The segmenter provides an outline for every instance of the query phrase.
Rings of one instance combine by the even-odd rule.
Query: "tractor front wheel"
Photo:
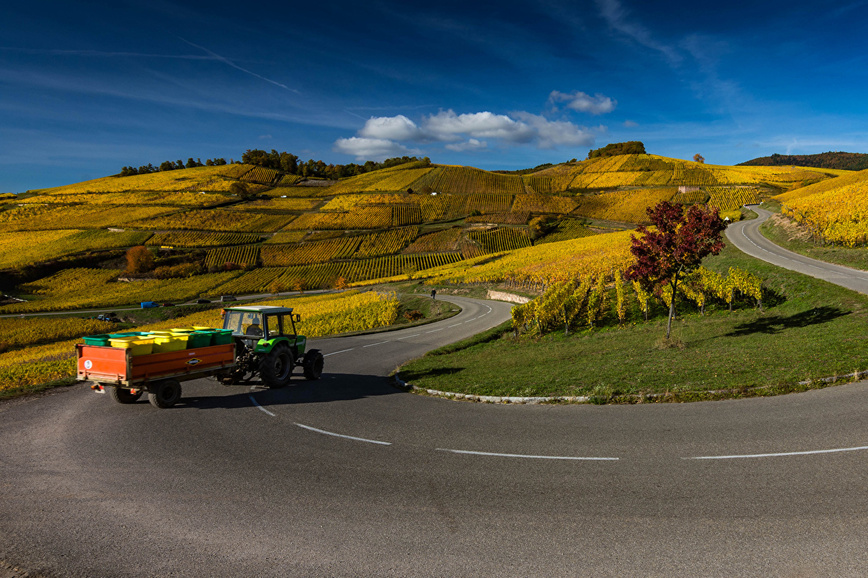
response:
[[[268,387],[274,389],[285,387],[290,383],[291,375],[295,364],[295,360],[292,352],[286,343],[279,343],[273,347],[271,351],[262,358],[260,365],[260,373],[263,383]]]
[[[303,363],[304,375],[307,380],[319,380],[322,374],[324,366],[324,358],[322,354],[319,350],[313,349],[304,354]]]

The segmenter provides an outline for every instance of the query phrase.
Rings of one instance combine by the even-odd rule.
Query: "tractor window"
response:
[[[261,315],[257,312],[234,311],[230,310],[226,312],[224,320],[224,329],[231,329],[235,335],[262,335],[262,330]]]
[[[284,334],[283,329],[283,315],[278,315],[274,316],[268,316],[268,334],[265,339],[270,339]]]

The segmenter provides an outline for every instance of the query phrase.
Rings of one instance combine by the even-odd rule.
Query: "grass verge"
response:
[[[681,303],[680,310],[689,312],[676,321],[672,335],[683,344],[683,348],[659,348],[659,342],[665,331],[665,316],[623,327],[610,326],[565,337],[561,333],[532,338],[503,335],[493,340],[470,343],[449,353],[430,354],[407,364],[399,370],[403,380],[421,388],[476,395],[507,396],[587,396],[598,402],[681,401],[783,393],[827,385],[819,380],[830,375],[851,376],[857,371],[868,369],[868,334],[864,331],[868,317],[868,297],[813,278],[790,272],[751,258],[730,246],[718,256],[707,260],[707,267],[724,271],[733,265],[761,276],[773,297],[767,300],[767,310],[743,309],[728,312],[724,307],[700,317],[693,305]]]

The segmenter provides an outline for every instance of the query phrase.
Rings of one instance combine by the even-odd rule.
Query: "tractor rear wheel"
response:
[[[162,409],[173,407],[181,398],[182,391],[180,382],[170,379],[166,379],[149,386],[148,397],[150,403],[155,407]]]
[[[274,389],[285,387],[290,383],[291,375],[295,364],[295,360],[292,352],[286,343],[279,343],[273,347],[271,351],[263,357],[260,363],[260,373],[263,383],[268,387]]]

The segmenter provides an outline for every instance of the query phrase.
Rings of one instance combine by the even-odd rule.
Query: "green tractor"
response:
[[[296,333],[295,323],[301,319],[291,308],[274,306],[241,306],[224,309],[223,328],[232,331],[236,346],[236,365],[221,377],[224,384],[245,383],[259,375],[263,384],[270,388],[280,388],[288,385],[294,368],[301,365],[305,379],[316,380],[321,377],[324,364],[323,354],[317,349],[306,350],[307,338]]]

